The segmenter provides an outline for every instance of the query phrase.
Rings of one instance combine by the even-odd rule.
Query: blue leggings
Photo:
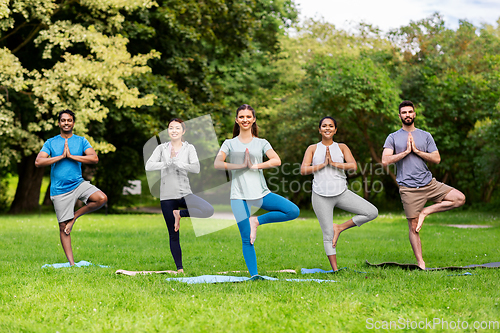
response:
[[[243,254],[250,276],[258,275],[257,260],[254,245],[250,243],[250,224],[249,219],[250,215],[250,206],[256,206],[269,212],[258,217],[259,224],[261,225],[269,223],[282,222],[295,219],[299,216],[300,210],[294,203],[274,193],[270,193],[260,199],[252,200],[231,199],[231,206],[233,213],[237,221],[242,241],[242,246]]]

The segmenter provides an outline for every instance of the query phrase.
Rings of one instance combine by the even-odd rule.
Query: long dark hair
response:
[[[256,117],[255,115],[255,111],[251,106],[247,104],[242,104],[236,111],[236,117],[238,117],[239,112],[243,110],[250,110],[252,113],[254,118]],[[233,129],[233,138],[239,135],[240,133],[240,126],[235,122]],[[254,122],[251,129],[253,137],[258,137],[258,127],[256,122]]]

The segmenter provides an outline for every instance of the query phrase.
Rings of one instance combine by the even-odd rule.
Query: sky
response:
[[[479,27],[483,22],[497,26],[496,22],[500,17],[500,0],[382,0],[294,0],[300,11],[299,17],[302,22],[304,18],[314,18],[318,19],[322,17],[328,22],[332,23],[338,28],[347,29],[355,23],[363,22],[373,24],[385,32],[408,24],[412,21],[416,21],[430,16],[436,11],[444,16],[446,27],[454,29],[458,27],[460,19],[465,19]]]

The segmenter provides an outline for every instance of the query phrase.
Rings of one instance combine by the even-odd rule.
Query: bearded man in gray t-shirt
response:
[[[443,183],[436,181],[427,166],[426,162],[439,164],[441,160],[439,152],[431,134],[415,127],[414,122],[416,115],[413,103],[409,101],[403,101],[399,106],[399,117],[402,122],[402,128],[388,136],[385,142],[382,160],[384,166],[396,164],[397,173],[396,180],[399,186],[399,190],[409,227],[409,239],[419,267],[425,270],[425,262],[423,261],[421,243],[419,233],[426,216],[433,213],[445,211],[462,206],[465,202],[465,195],[459,191]],[[425,207],[426,201],[435,201],[433,205]]]

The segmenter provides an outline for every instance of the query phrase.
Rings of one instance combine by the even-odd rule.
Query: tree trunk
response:
[[[39,202],[41,185],[44,173],[44,168],[36,168],[35,165],[36,153],[23,158],[18,165],[18,171],[19,179],[14,200],[10,208],[9,213],[13,213],[13,214],[37,211],[39,207]]]
[[[449,172],[446,172],[442,180],[441,181],[442,183],[446,183],[448,179],[449,175]]]
[[[495,176],[493,176],[488,182],[484,191],[483,189],[483,202],[488,203],[491,201],[492,193],[496,186]]]
[[[50,189],[51,183],[49,183],[49,184],[46,191],[42,205],[45,206],[52,206],[52,202],[50,198]]]
[[[366,200],[368,200],[370,195],[370,190],[368,187],[368,179],[366,174],[364,173],[362,173],[362,177],[363,191],[363,198]]]
[[[366,125],[364,123],[362,127],[358,122],[358,127],[363,134],[364,139],[368,146],[370,153],[371,156],[374,161],[379,164],[382,165],[382,161],[378,154],[377,154],[375,149],[373,145],[373,142],[369,136]],[[396,176],[390,169],[388,165],[387,167],[383,167],[394,182],[397,186],[399,186],[396,180]]]

